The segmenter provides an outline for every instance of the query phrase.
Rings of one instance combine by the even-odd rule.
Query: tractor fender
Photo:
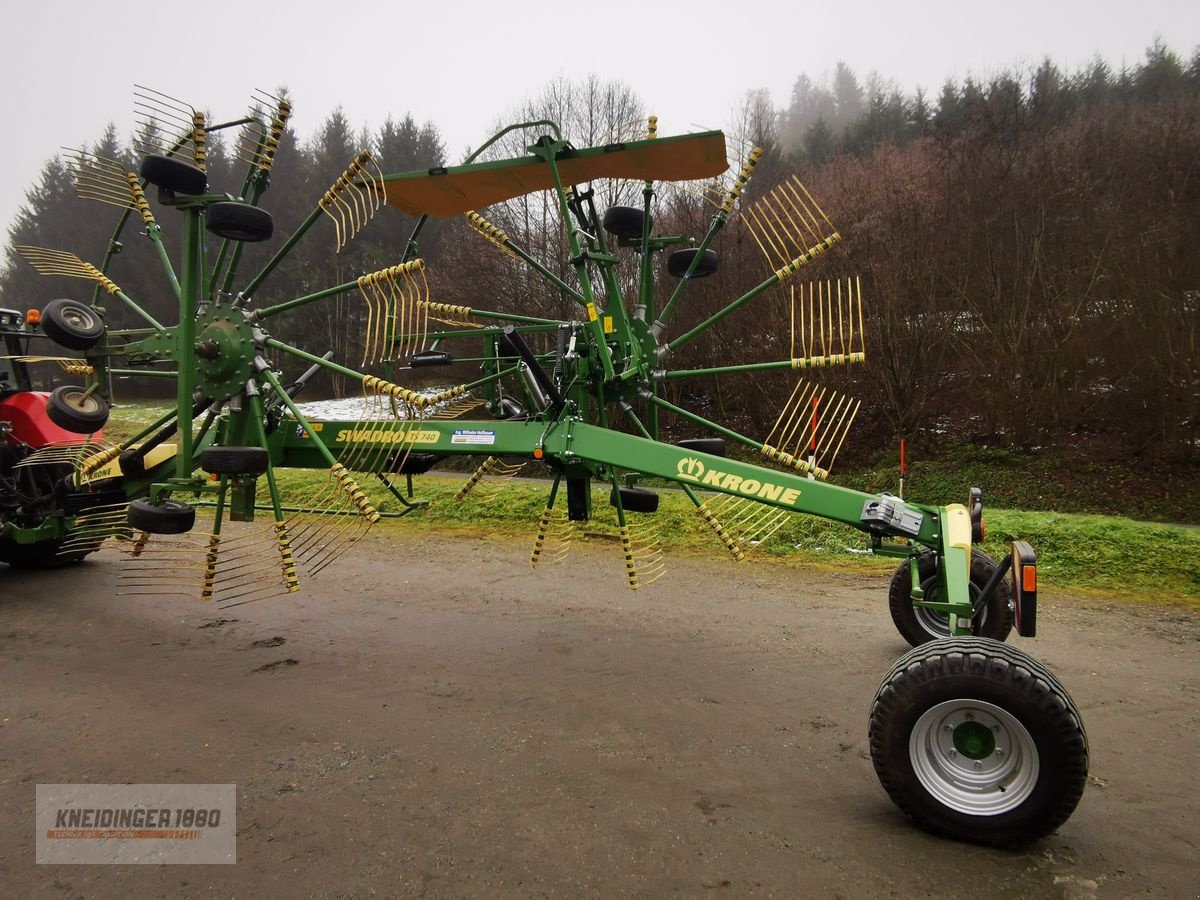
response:
[[[0,421],[11,422],[14,438],[36,449],[52,444],[66,443],[77,444],[87,439],[98,440],[102,438],[102,429],[89,436],[70,432],[53,423],[45,413],[49,392],[29,391],[11,394],[0,398]]]

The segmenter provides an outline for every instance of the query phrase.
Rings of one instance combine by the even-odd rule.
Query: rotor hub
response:
[[[213,307],[198,316],[195,349],[196,355],[197,389],[206,397],[219,401],[228,399],[241,391],[254,372],[254,360],[258,350],[253,329],[244,311],[226,305]]]

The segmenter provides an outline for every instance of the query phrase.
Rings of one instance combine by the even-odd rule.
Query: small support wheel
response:
[[[47,399],[46,414],[54,424],[67,431],[77,434],[90,435],[102,429],[109,417],[109,406],[102,398],[94,394],[88,394],[84,387],[66,385],[55,389]]]
[[[615,206],[607,209],[602,220],[602,225],[604,229],[615,237],[627,239],[642,239],[645,217],[644,210],[635,207],[621,206]]]
[[[1068,819],[1078,803],[1086,783],[1089,759],[1088,742],[1080,714],[1062,685],[1043,665],[1017,649],[986,638],[950,638],[928,643],[903,655],[884,678],[872,705],[869,724],[870,753],[878,776],[888,795],[918,826],[937,835],[998,847],[1018,847],[1047,835]]]
[[[269,453],[265,448],[251,447],[225,446],[227,447],[210,447],[201,452],[200,464],[203,469],[211,474],[226,475],[261,475],[267,471],[269,464]]]
[[[92,307],[83,303],[69,299],[56,299],[49,302],[41,311],[41,325],[43,333],[60,345],[68,349],[82,351],[90,349],[102,339],[105,333],[105,323]]]
[[[621,507],[627,511],[642,513],[653,513],[658,510],[660,497],[657,492],[647,488],[635,486],[620,486],[610,494],[610,505],[617,506],[618,495]]]
[[[683,278],[699,252],[695,247],[676,251],[670,254],[667,259],[667,270],[669,275],[676,278]],[[709,276],[717,272],[719,267],[719,258],[716,252],[710,249],[706,249],[693,270],[690,277],[696,279]]]
[[[949,620],[946,614],[915,606],[911,598],[912,581],[909,561],[905,560],[894,574],[889,585],[888,600],[890,613],[899,633],[914,647],[933,640],[950,636]],[[1004,642],[1013,628],[1013,612],[1010,601],[1012,594],[1011,582],[1005,577],[987,599],[973,623],[973,635]],[[997,563],[982,551],[972,550],[969,591],[972,602],[977,602],[979,595],[997,568]],[[926,550],[918,557],[918,576],[927,600],[936,602],[940,594],[937,578],[937,555]]]
[[[195,508],[185,503],[169,499],[163,501],[161,505],[155,505],[146,499],[140,498],[132,501],[129,506],[127,516],[129,524],[133,529],[153,534],[180,534],[188,532],[194,527],[196,514]]]
[[[207,187],[207,174],[197,166],[180,158],[153,154],[143,158],[140,167],[140,174],[147,182],[165,190],[187,195],[199,195],[204,193]]]
[[[427,472],[444,457],[439,454],[415,452],[410,452],[404,456],[402,460],[396,459],[390,460],[387,469],[390,473],[406,475],[421,475]]]
[[[206,229],[218,237],[234,241],[250,243],[268,240],[273,235],[273,220],[269,212],[249,204],[231,201],[212,203],[206,210]]]

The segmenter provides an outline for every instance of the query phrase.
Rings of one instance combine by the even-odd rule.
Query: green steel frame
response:
[[[394,435],[399,446],[440,454],[504,456],[541,460],[557,479],[596,479],[618,485],[624,472],[678,483],[698,505],[701,491],[745,497],[770,506],[838,521],[862,531],[875,552],[911,558],[915,580],[917,551],[926,546],[939,554],[940,602],[929,602],[914,588],[914,603],[949,615],[952,634],[970,633],[972,607],[968,589],[971,548],[971,517],[964,506],[930,507],[851,490],[788,472],[658,442],[660,415],[683,416],[717,434],[759,451],[763,444],[664,400],[658,391],[665,380],[792,366],[790,361],[669,371],[670,353],[736,312],[841,239],[836,232],[705,320],[668,341],[669,326],[702,255],[729,221],[733,205],[758,161],[754,154],[696,247],[695,259],[660,311],[655,309],[655,254],[688,239],[652,233],[656,183],[643,183],[643,234],[616,242],[637,251],[636,297],[624,298],[616,270],[618,262],[588,193],[561,180],[559,161],[579,156],[552,121],[512,125],[483,145],[457,173],[496,167],[497,162],[473,162],[482,152],[513,130],[542,134],[528,146],[529,158],[547,166],[575,274],[575,285],[567,283],[506,238],[506,248],[580,307],[580,321],[561,321],[472,308],[471,316],[495,324],[469,332],[485,374],[467,387],[482,394],[492,412],[500,411],[502,396],[520,396],[529,408],[529,420],[423,420],[414,429],[399,421],[376,432]],[[124,483],[130,496],[213,495],[224,505],[228,479],[212,482],[198,472],[200,453],[213,444],[259,444],[268,447],[273,468],[267,472],[273,511],[281,512],[273,471],[275,467],[327,468],[335,465],[355,422],[328,422],[314,429],[289,398],[277,372],[286,356],[361,382],[365,374],[269,336],[266,328],[273,317],[359,288],[357,280],[252,310],[250,301],[321,216],[317,206],[264,267],[235,294],[242,246],[224,240],[211,260],[204,254],[205,210],[229,198],[215,192],[193,197],[167,197],[183,217],[181,267],[177,277],[163,246],[157,223],[147,228],[180,305],[177,325],[162,325],[122,292],[115,294],[151,327],[111,332],[111,340],[89,352],[100,390],[107,394],[112,373],[176,378],[176,411],[137,438],[174,424],[177,451],[172,462]],[[570,350],[537,359],[514,352],[523,334],[553,331]],[[70,533],[70,520],[50,520],[37,529],[15,529],[12,538],[23,543]],[[251,166],[241,191],[251,205],[258,201],[269,185],[269,171]],[[268,435],[263,427],[264,398],[292,421]],[[420,217],[400,257],[402,263],[416,258],[425,217]],[[433,347],[464,339],[463,331],[430,332]],[[234,517],[254,516],[253,491],[244,492]],[[117,226],[102,272],[118,249],[128,213]],[[202,340],[219,361],[206,367],[196,354]],[[200,430],[193,419],[197,397],[209,401]],[[617,412],[638,434],[625,433],[612,426]],[[384,177],[384,181],[431,176],[427,172]],[[892,514],[881,519],[866,514],[882,505]],[[645,408],[645,423],[633,414],[634,402]],[[113,365],[121,360],[137,360],[138,367]],[[455,439],[472,431],[473,444]],[[539,368],[553,364],[554,377]],[[273,123],[260,122],[264,136]],[[167,363],[169,371],[147,368]]]

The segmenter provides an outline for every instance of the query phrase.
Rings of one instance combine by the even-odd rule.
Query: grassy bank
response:
[[[1045,587],[1099,592],[1142,601],[1182,602],[1200,607],[1200,530],[1102,516],[988,509],[986,550],[996,557],[1007,553],[1007,542],[1017,537],[1031,541],[1040,554],[1040,571]],[[409,529],[435,528],[504,535],[532,541],[547,497],[549,484],[532,481],[512,481],[491,502],[453,500],[466,476],[433,475],[416,479],[416,498],[430,501],[428,506],[391,523],[393,527]],[[780,529],[753,554],[833,568],[885,573],[895,569],[895,561],[862,555],[863,537],[856,529],[810,516],[790,515]],[[652,524],[665,550],[722,557],[726,552],[681,491],[662,490],[660,510],[652,516],[629,515],[632,522]],[[301,505],[325,483],[322,473],[290,471],[280,477],[286,503]],[[616,520],[605,489],[593,492],[594,517],[583,530],[597,540],[616,534]],[[367,477],[362,484],[381,511],[396,512],[403,508],[382,486]]]
[[[987,500],[988,552],[1000,557],[1014,536],[1030,540],[1039,552],[1044,585],[1063,589],[1092,590],[1143,601],[1181,601],[1200,607],[1200,530],[1083,512],[1065,512],[1063,483],[1077,485],[1076,493],[1092,500],[1073,507],[1142,510],[1138,504],[1121,502],[1122,480],[1110,474],[1100,489],[1085,466],[1069,469],[1070,455],[1029,457],[985,448],[959,448],[945,461],[919,460],[914,465],[904,493],[912,499],[939,504],[963,501],[967,485],[984,485]],[[531,541],[548,495],[548,483],[518,480],[509,484],[494,502],[453,501],[467,474],[433,474],[417,479],[417,497],[430,504],[402,519],[388,520],[393,528],[442,529],[500,534]],[[863,538],[857,530],[813,517],[794,515],[755,554],[844,570],[888,572],[896,563],[862,554]],[[659,513],[649,517],[631,514],[631,521],[651,523],[667,551],[722,556],[725,551],[681,491],[663,490]],[[107,432],[109,440],[119,440],[141,430],[167,411],[166,404],[136,403],[114,410]],[[281,470],[280,477],[285,503],[302,505],[323,485],[324,473]],[[837,483],[871,492],[896,489],[894,466],[836,475]],[[616,524],[606,488],[594,492],[594,518],[584,530],[596,540],[616,534]],[[1160,513],[1190,504],[1190,519],[1200,507],[1200,486],[1188,482],[1170,502],[1153,507]],[[379,509],[396,513],[404,507],[371,477],[363,477],[363,486]],[[1130,469],[1130,482],[1146,475]]]

